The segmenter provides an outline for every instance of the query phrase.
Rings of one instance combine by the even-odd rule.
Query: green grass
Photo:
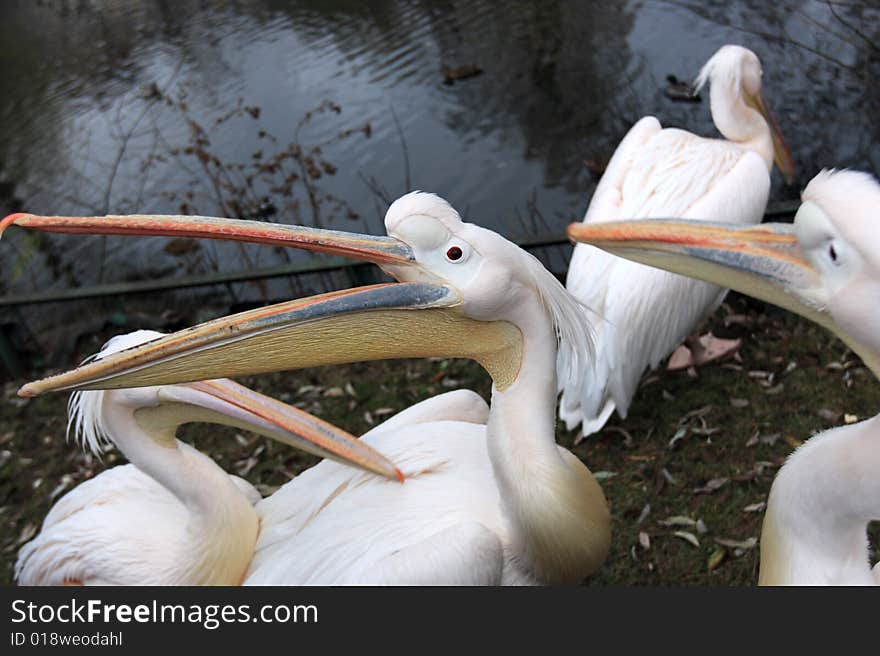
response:
[[[819,430],[844,422],[845,413],[864,419],[880,410],[880,387],[866,368],[842,343],[804,320],[734,297],[711,321],[717,335],[743,337],[740,359],[702,367],[695,376],[661,370],[647,375],[626,421],[614,417],[608,424],[626,431],[606,430],[573,447],[576,434],[558,426],[558,442],[572,449],[595,473],[602,472],[601,482],[613,512],[613,546],[607,563],[589,583],[611,585],[751,585],[757,583],[758,547],[741,550],[715,541],[759,538],[763,512],[744,510],[765,501],[775,473],[794,446]],[[8,384],[0,403],[0,582],[10,583],[17,550],[36,530],[57,495],[123,459],[113,451],[101,462],[65,441],[66,395],[51,395],[23,402],[14,395],[17,384]],[[242,382],[314,413],[357,434],[419,400],[458,387],[468,387],[488,398],[490,381],[480,367],[466,360],[380,362],[269,375]],[[215,458],[227,470],[244,476],[268,495],[316,459],[264,439],[213,426],[192,425],[181,430],[181,437]],[[875,523],[871,532],[874,560],[880,534]],[[734,314],[740,321],[726,328],[721,318]],[[675,532],[689,532],[700,546]],[[667,525],[674,516],[680,525]]]

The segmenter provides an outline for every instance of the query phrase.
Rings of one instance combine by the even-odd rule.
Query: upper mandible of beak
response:
[[[798,313],[823,325],[829,326],[830,317],[816,301],[815,291],[820,287],[819,274],[803,254],[790,224],[765,224],[750,226],[681,219],[647,219],[627,221],[572,223],[568,229],[568,237],[574,241],[587,243],[624,258],[729,288],[775,304]]]
[[[60,233],[206,238],[291,247],[357,259],[377,264],[398,266],[413,264],[415,260],[412,250],[407,244],[392,237],[367,235],[346,232],[247,220],[197,216],[167,215],[113,215],[93,217],[42,216],[23,213],[9,215],[0,221],[0,235],[11,225],[47,232]]]
[[[774,162],[784,177],[788,185],[793,184],[795,172],[793,158],[772,112],[760,93],[754,96],[745,94],[746,102],[753,107],[761,114],[768,126],[773,146]]]
[[[880,354],[850,335],[846,329],[835,321],[828,308],[829,299],[821,275],[803,251],[796,237],[794,225],[771,223],[749,226],[680,219],[644,219],[640,220],[570,224],[568,234],[572,240],[590,244],[624,258],[726,287],[774,304],[803,316],[826,328],[840,338],[859,354],[870,369],[880,376]]]

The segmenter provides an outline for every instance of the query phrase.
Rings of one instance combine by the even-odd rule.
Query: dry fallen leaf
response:
[[[325,390],[323,394],[326,397],[342,397],[346,395],[343,389],[339,387],[332,387]]]
[[[661,468],[660,473],[664,480],[671,485],[678,486],[679,484],[678,480],[669,472],[667,468],[663,467],[665,468]]]
[[[622,435],[624,439],[623,443],[625,448],[632,448],[635,446],[633,438],[631,434],[623,428],[615,426],[605,426],[603,430],[605,432],[611,432],[616,433]]]
[[[73,481],[73,477],[69,474],[64,474],[61,478],[59,483],[51,492],[49,496],[50,501],[54,500],[57,496],[63,492]]]
[[[823,408],[817,411],[817,413],[820,417],[829,423],[836,424],[840,419],[843,413],[827,408]]]
[[[644,550],[650,550],[650,538],[648,534],[643,531],[639,531],[639,543]]]
[[[747,505],[743,508],[743,512],[749,513],[758,512],[763,512],[766,507],[766,501],[762,501],[756,503]]]
[[[673,516],[666,519],[657,521],[658,524],[665,527],[696,527],[696,521],[690,517],[684,516]]]
[[[672,534],[676,537],[688,542],[694,546],[698,548],[700,547],[699,539],[692,533],[685,531],[676,531]]]
[[[683,427],[678,429],[674,435],[669,441],[668,448],[673,449],[677,443],[681,440],[685,438],[688,433],[689,429],[688,427]]]
[[[738,557],[757,546],[759,540],[755,537],[751,537],[744,540],[737,540],[721,538],[715,538],[715,542],[720,545],[734,550],[734,556]]]
[[[853,414],[846,413],[845,415],[844,413],[844,420],[845,424],[852,424],[858,422],[859,420],[858,416]]]
[[[714,571],[725,560],[727,553],[724,548],[719,547],[714,550],[707,560],[707,570],[710,572]]]
[[[706,494],[711,493],[719,489],[728,483],[730,479],[726,477],[720,477],[709,480],[704,486],[692,490],[696,494]]]
[[[28,523],[23,529],[20,534],[18,539],[17,544],[22,544],[26,542],[32,538],[36,534],[37,530],[37,525],[32,523]]]
[[[730,405],[735,408],[740,409],[745,408],[749,406],[749,400],[740,398],[736,398],[730,397]]]

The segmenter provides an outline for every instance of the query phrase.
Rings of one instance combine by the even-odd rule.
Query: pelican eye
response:
[[[838,256],[833,244],[832,243],[829,247],[829,255],[832,261],[836,264],[838,261]]]
[[[453,262],[461,260],[464,254],[462,249],[458,246],[451,246],[446,252],[446,257],[449,261]]]

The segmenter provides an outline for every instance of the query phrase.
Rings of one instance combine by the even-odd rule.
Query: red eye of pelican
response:
[[[461,248],[457,246],[452,246],[447,250],[446,254],[447,258],[451,261],[455,261],[459,260],[463,256],[463,252]]]

